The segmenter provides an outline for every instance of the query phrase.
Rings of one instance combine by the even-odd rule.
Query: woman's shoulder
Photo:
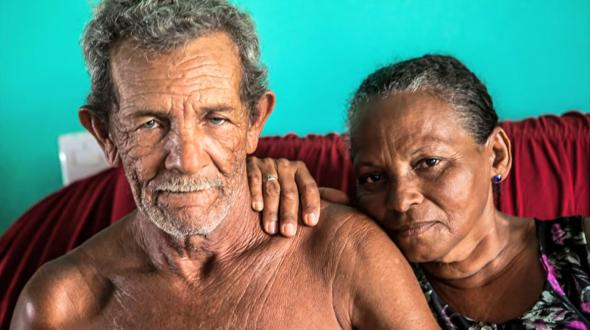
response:
[[[580,216],[569,216],[546,220],[535,219],[535,223],[537,232],[537,237],[542,248],[547,251],[560,250],[566,247],[587,247],[587,240],[585,232],[585,227],[590,227],[590,226],[585,224],[588,220]]]

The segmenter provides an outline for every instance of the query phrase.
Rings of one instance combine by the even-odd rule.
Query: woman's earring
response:
[[[502,180],[502,175],[499,174],[492,177],[492,182],[495,184],[497,184],[501,182]]]

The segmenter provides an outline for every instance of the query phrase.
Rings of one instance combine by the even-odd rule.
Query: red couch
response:
[[[69,251],[102,229],[116,221],[135,208],[126,179],[120,169],[110,169],[101,173],[74,183],[49,196],[34,206],[11,226],[0,240],[0,328],[7,328],[17,298],[24,285],[40,265]],[[590,114],[572,113],[561,116],[545,116],[535,119],[501,123],[512,140],[514,158],[512,172],[498,188],[496,199],[499,209],[507,213],[522,216],[532,216],[543,219],[575,214],[590,215]],[[295,159],[304,161],[320,185],[338,188],[352,193],[354,185],[347,145],[344,136],[332,134],[324,136],[312,135],[302,138],[294,135],[261,138],[256,156]]]

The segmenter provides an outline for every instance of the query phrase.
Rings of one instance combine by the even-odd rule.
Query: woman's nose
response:
[[[423,200],[423,196],[415,180],[410,178],[399,178],[401,179],[391,180],[391,186],[388,192],[387,201],[387,208],[395,211],[399,213],[405,213],[413,206],[420,204]]]

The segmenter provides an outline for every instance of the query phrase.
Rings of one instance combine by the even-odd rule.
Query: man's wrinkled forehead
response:
[[[131,40],[121,41],[112,51],[112,72],[116,93],[124,101],[126,97],[139,92],[145,94],[166,92],[172,94],[182,94],[215,88],[235,94],[239,98],[241,74],[241,64],[237,47],[229,35],[223,32],[217,32],[193,39],[178,48],[162,52],[142,48],[139,44]]]

